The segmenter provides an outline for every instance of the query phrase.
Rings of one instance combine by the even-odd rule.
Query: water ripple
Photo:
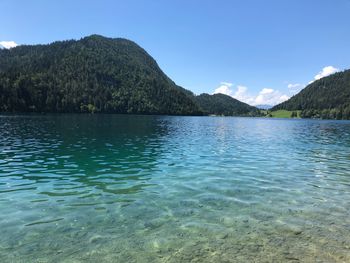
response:
[[[62,261],[147,262],[189,262],[194,259],[201,262],[238,261],[251,262],[259,258],[277,262],[292,260],[330,262],[350,261],[350,128],[350,122],[306,120],[279,120],[251,118],[173,117],[151,116],[87,115],[36,115],[18,116],[0,116],[0,227],[2,231],[0,238],[0,260],[13,262]]]

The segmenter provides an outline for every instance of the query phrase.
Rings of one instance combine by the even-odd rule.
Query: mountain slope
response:
[[[256,108],[235,99],[229,96],[222,94],[218,94],[210,95],[205,93],[195,97],[195,100],[204,112],[206,114],[222,115],[229,116],[260,116],[260,111]]]
[[[97,35],[93,35],[77,41],[73,40],[56,42],[48,45],[21,46],[8,50],[0,49],[0,111],[15,112],[95,112],[118,113],[165,114],[176,114],[187,115],[200,114],[200,109],[191,97],[189,92],[178,86],[163,73],[153,58],[144,50],[133,42],[125,39],[117,39],[107,38]]]
[[[272,108],[271,110],[278,110],[282,109],[287,110],[302,110],[301,117],[309,117],[333,119],[350,119],[350,70],[346,70],[321,79],[314,82],[309,85],[299,93],[288,100]]]

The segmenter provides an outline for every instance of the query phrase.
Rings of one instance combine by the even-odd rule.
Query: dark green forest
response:
[[[209,114],[229,116],[261,116],[260,110],[254,107],[237,100],[229,96],[222,94],[216,94],[212,95],[206,94],[202,94],[195,97],[195,100],[198,104],[203,110],[205,114]]]
[[[301,110],[301,117],[306,118],[340,119],[350,119],[350,69],[345,71],[336,73],[330,76],[325,77],[310,84],[299,93],[291,98],[287,101],[275,106],[270,110],[283,110],[281,109],[292,111],[297,110]]]
[[[161,114],[198,115],[203,113],[191,97],[191,93],[178,86],[163,73],[154,59],[141,48],[133,42],[125,39],[114,39],[93,35],[77,41],[72,40],[56,42],[48,45],[21,46],[7,50],[0,50],[0,111],[5,112],[83,112]]]
[[[79,40],[60,41],[45,45],[26,45],[6,50],[0,50],[0,111],[5,112],[74,113],[111,113],[144,114],[195,115],[211,114],[224,115],[238,115],[255,116],[259,110],[224,95],[204,95],[196,96],[190,91],[178,86],[162,72],[154,59],[144,50],[132,41],[118,38],[114,39],[97,35],[93,35]]]
[[[264,113],[260,110],[226,95],[220,94],[211,95],[203,94],[196,96],[190,91],[177,85],[163,73],[156,62],[146,51],[130,40],[93,35],[79,40],[58,41],[47,45],[24,45],[9,49],[0,49],[0,112],[77,113],[107,113],[140,114],[197,115],[260,116]],[[272,111],[278,110],[301,111],[301,118],[350,119],[350,69],[321,79],[312,83],[299,93],[287,101],[272,108]]]

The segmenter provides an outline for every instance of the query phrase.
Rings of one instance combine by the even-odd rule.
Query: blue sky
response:
[[[197,93],[218,91],[225,93],[252,104],[274,104],[290,96],[314,79],[316,75],[322,76],[350,67],[350,0],[240,0],[210,0],[178,0],[174,1],[158,0],[99,1],[62,0],[58,1],[36,0],[27,1],[11,0],[0,0],[0,41],[13,41],[19,44],[49,43],[56,40],[77,39],[94,33],[112,37],[124,37],[135,41],[149,52],[157,61],[166,74],[178,84]]]

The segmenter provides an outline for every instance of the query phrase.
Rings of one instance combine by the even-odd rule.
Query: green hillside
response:
[[[8,50],[0,49],[0,111],[5,112],[93,112],[116,113],[163,114],[172,114],[191,115],[202,114],[199,108],[191,97],[191,93],[178,86],[165,75],[151,56],[134,42],[124,39],[116,39],[108,38],[97,35],[93,35],[77,41],[73,40],[56,42],[46,45],[21,46]]]
[[[222,94],[218,94],[210,95],[205,93],[195,97],[195,100],[204,112],[206,114],[220,115],[229,116],[261,116],[260,110],[254,107],[237,100],[229,96]]]
[[[346,70],[321,79],[314,82],[309,85],[299,93],[288,100],[272,108],[271,111],[282,110],[286,110],[290,111],[301,110],[301,117],[306,118],[342,119],[350,119],[350,70]]]

